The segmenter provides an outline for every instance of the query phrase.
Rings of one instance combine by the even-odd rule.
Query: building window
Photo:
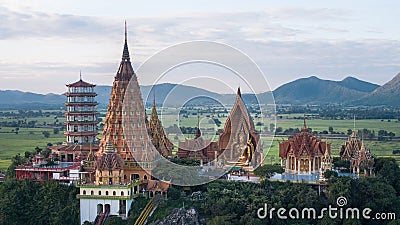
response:
[[[101,195],[101,191],[98,191],[98,195]]]
[[[121,192],[121,196],[124,196],[124,192],[122,190]]]
[[[86,190],[83,190],[83,195],[86,195]]]
[[[94,195],[94,193],[95,192],[91,191],[91,195]]]
[[[117,195],[116,194],[115,190],[114,192],[113,190],[113,196]]]
[[[107,197],[109,193],[107,192],[109,191],[106,191],[106,195]]]

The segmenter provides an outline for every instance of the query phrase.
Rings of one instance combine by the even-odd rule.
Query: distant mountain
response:
[[[380,87],[379,85],[375,84],[360,80],[356,78],[352,77],[348,77],[341,81],[338,81],[338,84],[344,87],[348,87],[347,88],[359,91],[369,93]]]
[[[362,98],[358,100],[354,101],[354,104],[361,105],[383,105],[396,106],[400,106],[400,73],[398,73],[393,79]]]
[[[327,104],[344,103],[362,98],[370,92],[380,86],[374,84],[359,80],[353,77],[349,77],[341,81],[322,80],[314,76],[306,78],[302,78],[283,85],[273,91],[276,103],[281,104]]]
[[[51,93],[47,95],[28,92],[24,92],[16,90],[0,90],[0,104],[18,104],[35,103],[56,104],[63,104],[61,103],[65,101],[65,96]]]
[[[273,91],[275,102],[279,104],[333,104],[338,103],[345,104],[368,105],[399,105],[400,101],[396,98],[400,93],[400,73],[394,79],[381,87],[378,85],[363,81],[353,77],[348,77],[341,81],[322,80],[314,76],[299,79],[283,85]],[[141,86],[142,97],[148,106],[152,104],[154,92],[156,97],[156,104],[168,106],[197,105],[216,104],[231,105],[235,100],[236,94],[220,94],[195,87],[168,83],[153,85]],[[0,91],[0,107],[16,105],[15,104],[28,106],[33,105],[44,106],[48,107],[52,104],[58,108],[62,107],[66,97],[61,94],[39,94],[14,90],[7,90],[5,91]],[[265,103],[272,103],[271,92],[265,92],[256,95],[243,93],[242,96],[246,104]],[[100,85],[95,88],[97,95],[96,100],[102,108],[108,106],[111,90],[111,86],[104,86]]]

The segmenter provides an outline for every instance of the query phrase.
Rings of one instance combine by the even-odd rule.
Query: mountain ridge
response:
[[[388,94],[393,93],[399,93],[394,91],[400,90],[400,72],[390,81],[382,86],[365,81],[349,76],[339,81],[321,79],[316,76],[303,77],[280,86],[273,91],[276,104],[293,104],[297,105],[312,104],[346,104],[369,105],[377,105],[382,104],[381,98],[383,92],[383,97],[388,99]],[[156,91],[156,105],[175,106],[185,104],[233,104],[236,94],[220,94],[197,87],[167,83],[155,85],[140,85],[142,96],[147,105],[152,105],[154,90]],[[58,104],[62,106],[65,100],[64,94],[39,94],[31,92],[25,92],[17,90],[0,90],[0,104],[24,104],[29,103],[52,104]],[[256,95],[243,93],[242,97],[247,105],[259,102],[263,103],[272,103],[271,92],[264,92]],[[109,101],[111,86],[105,85],[99,85],[94,89],[98,95],[96,98],[100,105],[107,105]],[[390,105],[397,104],[397,101],[383,101],[384,105]],[[196,100],[187,101],[196,96],[203,96]],[[394,96],[389,99],[395,99]]]

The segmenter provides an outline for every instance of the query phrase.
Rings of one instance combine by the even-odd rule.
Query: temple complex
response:
[[[247,170],[252,170],[252,167],[263,163],[262,150],[259,144],[259,134],[256,132],[253,121],[242,99],[240,88],[238,89],[235,102],[229,114],[222,131],[219,136],[218,144],[220,151],[219,155],[225,165],[240,166],[247,167]]]
[[[197,159],[203,162],[208,163],[216,159],[223,165],[230,167],[240,168],[247,171],[253,171],[255,167],[263,163],[263,155],[261,147],[259,143],[260,139],[259,135],[255,128],[253,121],[242,99],[240,88],[238,88],[234,104],[228,116],[223,129],[219,133],[218,141],[214,142],[210,140],[203,139],[201,132],[198,126],[195,138],[193,140],[187,139],[184,141],[179,143],[178,158],[186,158]]]
[[[330,160],[330,144],[319,139],[313,136],[309,131],[306,125],[306,121],[304,118],[304,124],[303,128],[300,133],[284,142],[279,143],[279,155],[281,159],[281,164],[285,163],[285,173],[308,174],[315,173],[319,172],[322,167],[324,159],[326,160]]]

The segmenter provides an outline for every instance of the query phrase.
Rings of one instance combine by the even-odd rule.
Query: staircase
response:
[[[139,216],[135,223],[135,225],[144,225],[147,221],[147,220],[151,214],[156,208],[160,202],[163,196],[157,195],[151,199]]]
[[[96,219],[94,224],[98,225],[102,225],[106,223],[105,222],[107,219],[109,215],[109,209],[107,210],[103,213],[99,215],[98,216]]]

